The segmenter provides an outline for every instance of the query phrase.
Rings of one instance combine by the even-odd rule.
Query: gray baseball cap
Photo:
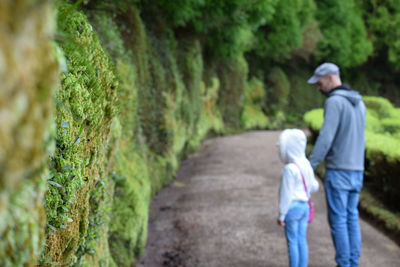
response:
[[[339,75],[339,67],[336,65],[332,63],[327,62],[320,65],[315,69],[314,74],[307,82],[310,84],[314,84],[316,83],[323,77],[330,74],[334,74]]]

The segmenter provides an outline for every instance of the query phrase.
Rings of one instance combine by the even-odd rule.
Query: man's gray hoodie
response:
[[[313,151],[310,157],[310,163],[314,170],[325,158],[326,164],[326,168],[335,169],[357,171],[364,171],[364,165],[365,135],[364,136],[366,108],[359,93],[353,90],[345,84],[332,90],[329,94],[324,106],[324,122],[318,137]]]

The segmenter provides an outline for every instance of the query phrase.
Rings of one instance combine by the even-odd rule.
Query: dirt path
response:
[[[184,161],[174,183],[160,192],[152,202],[150,216],[148,242],[144,255],[140,260],[139,266],[149,267],[164,266],[216,266],[220,267],[231,266],[251,267],[266,266],[288,266],[286,242],[283,229],[276,224],[278,205],[277,199],[280,175],[283,164],[279,161],[276,144],[280,132],[261,131],[232,136],[215,138],[206,141],[198,152]],[[316,216],[308,231],[309,255],[309,266],[322,267],[335,266],[333,248],[326,217],[326,209],[323,189],[312,196],[316,206]],[[361,221],[363,245],[360,267],[383,267],[400,266],[400,247],[365,222]]]

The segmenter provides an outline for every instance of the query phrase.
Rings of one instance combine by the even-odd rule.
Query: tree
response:
[[[316,15],[323,37],[315,54],[317,61],[333,61],[343,67],[353,67],[364,63],[371,54],[373,50],[372,43],[367,37],[367,33],[365,25],[361,15],[361,10],[355,5],[354,0],[320,0],[315,2],[317,3],[317,11]]]

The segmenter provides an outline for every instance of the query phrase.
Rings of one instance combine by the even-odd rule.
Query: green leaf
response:
[[[70,170],[72,167],[72,165],[65,165],[62,169],[63,172]]]
[[[49,224],[48,225],[48,226],[51,230],[56,231],[58,230],[53,226]]]
[[[64,211],[69,212],[69,209],[67,207],[63,206],[60,207],[64,210]]]
[[[69,126],[69,122],[62,122],[61,127],[64,128],[69,128],[70,124]]]
[[[60,184],[53,181],[50,181],[49,179],[48,183],[59,188],[63,187],[60,185]]]

